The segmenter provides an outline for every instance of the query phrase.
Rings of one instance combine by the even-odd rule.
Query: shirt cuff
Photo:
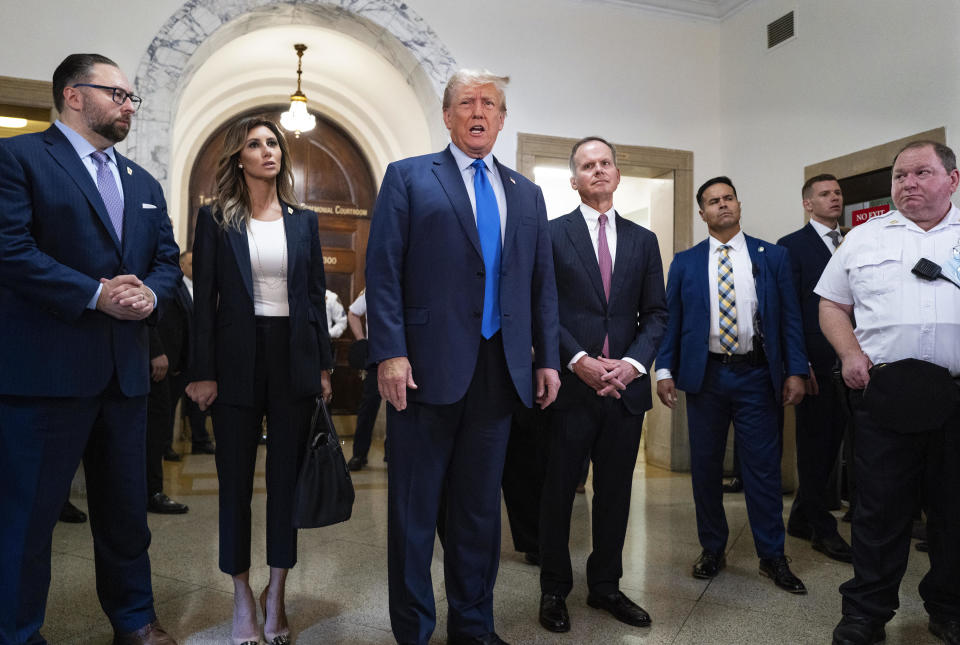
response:
[[[629,357],[623,357],[622,360],[629,363],[639,371],[639,375],[643,375],[647,374],[647,371],[642,364],[635,360]]]
[[[97,303],[103,287],[103,283],[99,283],[96,291],[91,300],[87,304],[86,308],[89,309],[96,310]]]
[[[143,286],[148,289],[153,296],[153,308],[156,309],[158,301],[155,293],[150,287],[145,284]]]
[[[663,368],[665,369],[660,369],[656,370],[655,375],[657,381],[669,379],[673,379],[672,374],[670,369]]]
[[[580,351],[574,355],[567,365],[567,367],[572,373],[573,367],[578,360],[588,353],[584,351]]]

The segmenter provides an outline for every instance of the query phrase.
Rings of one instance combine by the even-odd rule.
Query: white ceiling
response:
[[[618,5],[638,8],[651,11],[700,20],[721,21],[731,15],[752,0],[600,0],[600,1]]]

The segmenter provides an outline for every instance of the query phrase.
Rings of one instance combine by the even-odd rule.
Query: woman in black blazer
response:
[[[284,606],[284,587],[287,570],[296,564],[296,532],[292,523],[294,489],[316,395],[331,396],[329,369],[333,366],[326,320],[323,260],[315,212],[294,208],[293,181],[285,138],[276,123],[258,117],[242,119],[229,128],[218,164],[216,198],[212,205],[199,209],[193,249],[194,281],[194,339],[188,395],[204,409],[212,405],[219,487],[219,568],[233,577],[235,594],[232,639],[235,644],[259,642],[255,600],[249,584],[251,518],[250,507],[261,422],[265,414],[268,424],[266,470],[267,502],[267,558],[271,580],[259,598],[266,619],[262,631],[268,643],[279,645],[291,642]]]

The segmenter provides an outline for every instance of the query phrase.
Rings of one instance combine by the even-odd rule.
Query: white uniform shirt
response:
[[[367,312],[367,308],[365,294],[365,290],[360,293],[360,294],[349,307],[349,311],[358,317],[363,318]],[[367,334],[367,328],[366,321],[364,321],[364,333]]]
[[[333,339],[338,338],[342,335],[346,328],[348,323],[346,313],[339,299],[338,295],[328,289],[325,294],[325,304],[329,336]]]
[[[953,205],[946,217],[929,231],[925,231],[897,211],[873,219],[853,229],[826,267],[815,290],[818,295],[841,304],[853,305],[856,322],[855,335],[863,351],[874,364],[909,358],[920,359],[946,367],[954,376],[960,375],[960,287],[946,280],[926,281],[910,272],[920,258],[926,258],[942,266],[945,272],[955,272],[950,263],[955,253],[960,253],[960,209]],[[960,282],[960,277],[953,275],[955,281]]]

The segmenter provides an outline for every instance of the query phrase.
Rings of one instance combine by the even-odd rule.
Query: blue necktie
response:
[[[103,151],[94,151],[91,155],[97,166],[97,185],[113,226],[118,237],[122,242],[123,222],[123,200],[112,172],[109,166],[109,158]]]
[[[482,159],[477,159],[471,164],[474,169],[474,187],[476,207],[476,219],[485,268],[485,285],[481,332],[484,338],[490,339],[501,327],[500,297],[500,263],[501,259],[500,214],[495,194],[486,174],[486,167]]]

